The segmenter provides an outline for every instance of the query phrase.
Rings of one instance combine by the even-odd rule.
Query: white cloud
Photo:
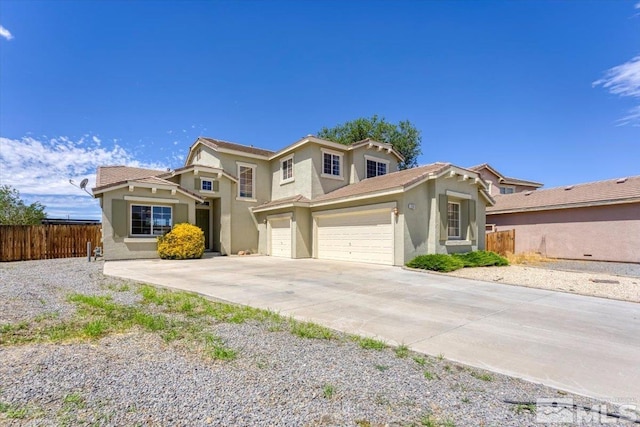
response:
[[[161,169],[165,169],[166,165],[145,163],[135,159],[133,154],[116,144],[111,148],[102,147],[91,138],[94,143],[86,143],[83,137],[76,141],[64,136],[50,139],[26,137],[19,139],[0,138],[0,184],[14,187],[20,191],[22,197],[28,204],[38,200],[47,207],[46,211],[51,217],[72,215],[77,218],[82,217],[94,218],[99,216],[99,207],[95,201],[78,188],[70,185],[69,178],[78,183],[87,177],[89,181],[89,188],[95,186],[96,172],[98,165],[125,165]]]
[[[605,73],[604,77],[594,82],[593,86],[600,85],[609,90],[610,93],[624,97],[640,98],[640,55],[625,63],[614,67],[610,69]],[[620,120],[621,124],[636,124],[640,125],[640,105],[630,110],[628,115]],[[637,8],[640,4],[638,2]]]
[[[640,2],[639,2],[635,4],[635,9],[640,9]]]
[[[0,25],[0,36],[5,38],[6,40],[10,40],[14,38],[8,29]]]
[[[92,136],[93,143],[94,141],[97,145],[98,144],[102,141],[96,136]]]

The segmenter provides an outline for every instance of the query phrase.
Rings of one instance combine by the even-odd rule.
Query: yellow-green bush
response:
[[[158,236],[158,253],[161,259],[193,259],[202,257],[205,248],[204,243],[205,241],[203,231],[198,227],[194,225],[186,223],[176,224],[170,232],[163,236]]]

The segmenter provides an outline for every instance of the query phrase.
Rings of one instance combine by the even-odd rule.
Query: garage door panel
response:
[[[389,210],[382,211],[363,211],[346,215],[324,216],[317,216],[317,258],[322,259],[327,259],[375,263],[393,265],[393,227]]]
[[[288,219],[272,220],[269,221],[271,231],[270,236],[270,244],[271,248],[270,253],[273,256],[291,258],[292,254],[291,249],[291,221]]]

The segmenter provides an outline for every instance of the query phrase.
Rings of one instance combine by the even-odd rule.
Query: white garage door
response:
[[[292,254],[291,247],[291,222],[290,218],[281,218],[277,219],[269,220],[270,230],[271,230],[270,237],[270,255],[278,257],[282,257],[291,258]]]
[[[316,215],[317,227],[316,241],[317,245],[317,258],[322,259],[352,261],[381,264],[393,265],[393,228],[390,209],[371,210],[339,215]]]

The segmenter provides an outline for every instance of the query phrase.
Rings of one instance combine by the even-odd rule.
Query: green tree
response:
[[[317,137],[347,145],[368,138],[378,141],[391,144],[405,159],[399,165],[400,169],[404,169],[417,166],[417,159],[421,152],[421,132],[409,121],[401,121],[397,124],[390,123],[374,114],[371,118],[360,118],[340,124],[331,128],[324,127],[318,132]]]
[[[47,218],[44,211],[45,207],[38,202],[26,205],[20,197],[18,190],[7,185],[2,185],[0,188],[0,225],[35,225],[40,224],[42,219]]]

